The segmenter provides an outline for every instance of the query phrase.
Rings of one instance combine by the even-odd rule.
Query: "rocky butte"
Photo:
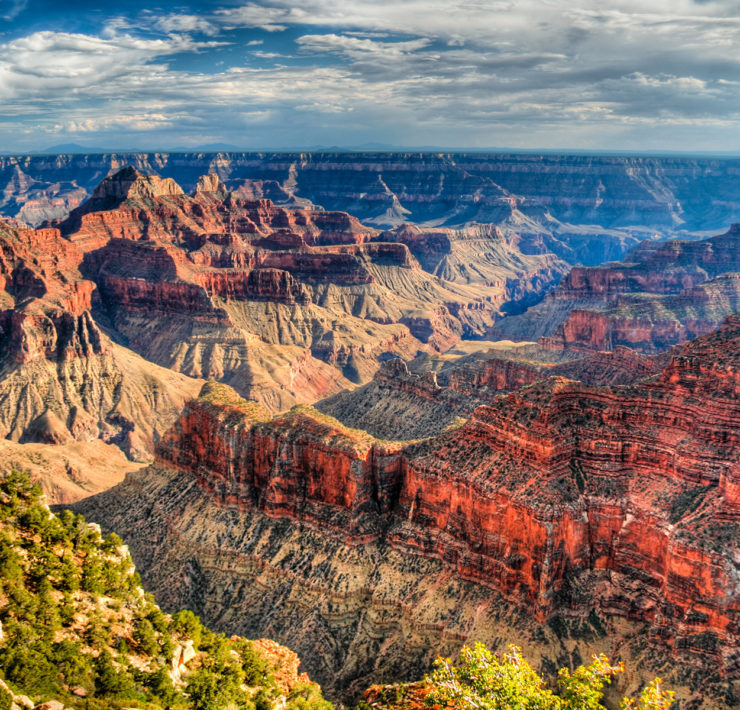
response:
[[[155,440],[171,425],[187,398],[197,393],[201,383],[147,362],[105,336],[91,315],[92,303],[97,294],[94,283],[83,278],[79,270],[83,255],[79,248],[62,237],[57,229],[18,229],[0,222],[0,430],[3,467],[36,468],[40,460],[46,462],[41,478],[53,500],[70,500],[110,486],[131,469],[130,460],[148,459]],[[98,468],[85,465],[88,459],[104,464]]]
[[[597,267],[575,267],[545,299],[525,313],[507,319],[496,327],[496,332],[506,337],[540,338],[540,344],[548,349],[587,352],[625,346],[647,353],[655,353],[714,330],[725,316],[740,309],[740,225],[735,224],[725,234],[697,241],[645,242],[628,254],[624,261],[605,264]]]
[[[159,444],[154,466],[128,476],[123,484],[79,504],[82,511],[126,536],[146,581],[166,606],[189,605],[213,623],[232,632],[269,635],[298,650],[312,676],[331,692],[351,697],[375,680],[412,677],[427,666],[435,652],[455,649],[465,640],[516,641],[531,655],[570,662],[599,649],[631,660],[645,671],[658,669],[697,707],[730,707],[736,703],[740,668],[740,592],[738,588],[740,524],[740,317],[731,316],[716,331],[677,350],[660,373],[627,385],[591,385],[561,377],[543,378],[475,409],[466,424],[417,442],[382,441],[303,406],[275,417],[222,385],[207,384]]]
[[[370,378],[382,360],[393,356],[408,359],[420,351],[442,352],[464,337],[480,337],[505,313],[553,286],[568,268],[553,255],[523,255],[514,241],[497,230],[439,230],[428,240],[414,239],[408,229],[386,232],[365,226],[346,213],[299,207],[283,208],[266,199],[248,199],[227,191],[216,176],[202,176],[193,195],[186,195],[174,181],[141,174],[129,167],[103,180],[87,201],[54,227],[83,254],[80,272],[97,286],[96,319],[115,332],[123,343],[150,361],[192,377],[222,380],[276,412],[298,402],[309,403]],[[458,276],[439,274],[442,262]],[[427,245],[432,241],[438,245],[432,258]]]

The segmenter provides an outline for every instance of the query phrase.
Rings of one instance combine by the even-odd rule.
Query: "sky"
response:
[[[740,152],[740,0],[356,0],[182,1],[0,0],[0,152],[33,151],[71,142],[88,148],[154,150],[190,149],[223,144],[249,150],[398,147],[416,148]]]

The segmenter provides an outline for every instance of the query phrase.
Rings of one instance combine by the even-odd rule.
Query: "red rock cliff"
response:
[[[730,678],[738,673],[740,595],[738,591],[738,460],[740,446],[740,317],[732,317],[715,333],[696,341],[674,356],[661,375],[627,387],[591,386],[557,377],[541,381],[478,408],[462,428],[405,447],[381,443],[306,409],[272,419],[223,391],[208,390],[188,407],[159,450],[160,463],[195,473],[200,484],[220,505],[260,510],[269,515],[303,521],[343,537],[349,543],[384,538],[396,551],[440,560],[459,577],[492,588],[543,620],[554,613],[585,614],[590,607],[647,623],[651,640],[685,660],[708,659]]]

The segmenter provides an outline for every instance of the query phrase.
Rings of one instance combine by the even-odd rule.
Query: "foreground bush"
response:
[[[477,708],[483,710],[602,710],[603,689],[616,674],[624,671],[623,664],[613,665],[604,654],[594,658],[589,666],[581,665],[572,672],[566,667],[559,671],[556,690],[548,688],[544,680],[521,655],[521,650],[515,647],[500,655],[493,653],[479,642],[472,647],[464,647],[457,667],[448,659],[437,659],[434,671],[427,677],[425,702],[428,706],[444,708]],[[624,698],[620,706],[622,710],[667,710],[673,702],[673,693],[663,689],[661,679],[654,679],[643,691],[638,699]]]

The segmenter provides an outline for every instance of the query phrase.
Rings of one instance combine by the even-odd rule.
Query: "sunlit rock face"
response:
[[[382,232],[347,214],[303,206],[283,207],[263,198],[254,200],[227,191],[217,175],[202,176],[193,194],[186,194],[171,179],[148,176],[129,166],[103,180],[87,200],[56,226],[66,240],[83,255],[79,271],[98,287],[94,315],[117,333],[123,342],[148,360],[192,377],[222,380],[276,412],[298,403],[309,403],[369,380],[382,361],[391,357],[412,358],[419,352],[442,352],[464,338],[482,337],[507,310],[537,299],[568,270],[565,263],[552,255],[523,255],[515,240],[494,229],[436,230],[429,238],[443,245],[436,261],[423,268],[415,254],[423,251],[406,229]],[[451,273],[438,275],[442,263]]]
[[[597,267],[575,267],[544,300],[524,313],[504,320],[494,328],[498,336],[530,339],[539,337],[543,346],[554,350],[579,351],[610,350],[621,345],[647,353],[656,353],[716,329],[725,316],[740,310],[740,225],[735,224],[725,234],[698,241],[674,240],[662,243],[646,242],[628,254],[623,261],[604,264]]]
[[[740,410],[740,318],[732,316],[717,331],[676,351],[661,372],[628,385],[590,385],[558,376],[541,379],[476,408],[466,423],[429,439],[409,443],[378,440],[311,409],[299,408],[278,417],[211,384],[186,409],[159,446],[155,465],[84,505],[88,516],[105,511],[107,524],[129,538],[146,580],[167,604],[191,604],[224,629],[268,632],[300,649],[311,673],[335,692],[354,694],[372,674],[388,677],[417,673],[438,650],[448,651],[466,640],[515,640],[543,658],[610,648],[651,668],[669,659],[678,684],[728,689],[738,677],[738,585]],[[575,637],[567,629],[588,619],[610,631],[605,638],[592,630]],[[245,619],[251,606],[266,613]]]
[[[13,466],[34,471],[43,484],[50,501],[74,499],[102,490],[120,481],[126,471],[132,470],[131,461],[150,461],[155,441],[169,428],[186,400],[196,393],[202,383],[149,363],[110,339],[93,319],[92,306],[98,295],[95,283],[80,274],[83,252],[53,228],[34,230],[0,222],[0,437],[4,438],[3,472]]]

